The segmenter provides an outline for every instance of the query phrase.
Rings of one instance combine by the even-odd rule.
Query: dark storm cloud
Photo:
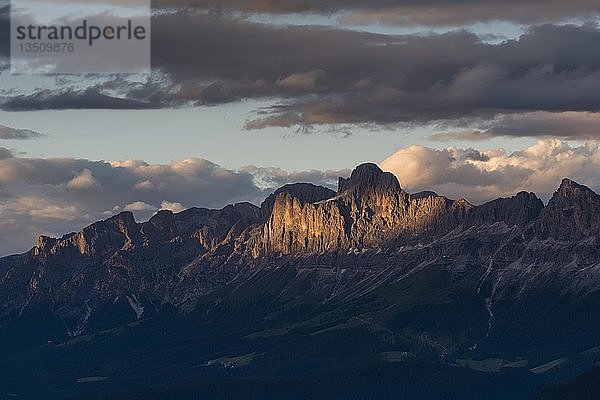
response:
[[[600,4],[595,0],[352,0],[348,1],[330,0],[156,0],[152,3],[157,7],[191,7],[218,12],[233,10],[251,13],[255,12],[277,14],[300,13],[328,14],[344,13],[343,21],[350,23],[384,23],[398,25],[450,25],[470,23],[481,21],[502,20],[528,24],[543,21],[556,21],[579,17],[587,18],[600,12]]]
[[[182,13],[158,15],[153,20],[152,55],[156,77],[137,87],[114,81],[113,86],[121,86],[123,97],[117,98],[97,86],[81,91],[39,92],[29,96],[11,98],[1,107],[12,110],[74,108],[143,108],[166,107],[190,104],[219,104],[251,98],[273,99],[273,107],[258,111],[247,123],[248,130],[270,126],[304,126],[341,123],[350,124],[425,124],[434,121],[464,119],[490,119],[498,115],[538,112],[596,112],[600,110],[600,33],[597,25],[545,25],[534,27],[517,39],[495,44],[486,43],[473,33],[457,31],[439,35],[386,35],[314,26],[276,26],[253,23],[220,15]]]
[[[114,97],[104,94],[96,87],[92,87],[84,90],[77,90],[69,89],[60,91],[46,90],[42,90],[29,95],[23,95],[15,96],[10,98],[2,104],[2,109],[10,111],[24,111],[54,109],[139,109],[158,108],[158,105],[147,102],[142,102],[131,99]]]
[[[464,140],[469,141],[486,140],[496,136],[513,137],[529,136],[534,137],[556,137],[573,140],[595,140],[600,138],[600,113],[576,112],[533,112],[528,113],[509,115],[502,115],[491,120],[479,121],[455,121],[445,124],[441,124],[437,127],[444,132],[432,135],[432,139],[441,141],[456,140]],[[458,129],[456,128],[472,125],[473,129]]]
[[[44,135],[38,132],[27,129],[21,129],[0,125],[0,139],[7,140],[25,140],[43,137]]]
[[[483,43],[474,35],[464,32],[458,32],[432,37],[419,37],[387,38],[387,43],[378,43],[379,37],[362,38],[354,36],[346,47],[315,38],[314,43],[303,43],[318,49],[303,70],[308,71],[322,70],[328,76],[303,93],[313,96],[306,98],[296,97],[267,111],[265,115],[248,122],[247,128],[304,124],[342,123],[372,123],[387,124],[400,122],[425,123],[436,120],[471,117],[488,118],[499,113],[516,113],[534,111],[598,111],[600,106],[600,53],[596,50],[600,44],[600,32],[596,26],[559,26],[548,25],[535,28],[518,39],[494,45]],[[282,75],[300,74],[291,66],[282,68]],[[302,61],[294,57],[303,47],[289,57],[295,65],[302,65]],[[280,96],[290,95],[283,88],[278,88]]]

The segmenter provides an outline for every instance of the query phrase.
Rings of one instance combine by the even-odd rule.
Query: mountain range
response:
[[[0,360],[4,366],[0,380],[0,397],[63,399],[222,399],[252,398],[343,399],[555,399],[555,385],[585,386],[590,375],[577,376],[593,369],[600,358],[600,196],[587,187],[565,178],[546,205],[533,193],[524,192],[478,205],[429,192],[407,193],[395,177],[374,164],[360,164],[348,178],[340,178],[337,191],[303,182],[280,187],[260,204],[239,203],[217,210],[194,208],[178,213],[159,211],[147,222],[138,223],[127,211],[58,238],[40,236],[31,251],[0,259]],[[584,387],[583,394],[568,398],[598,398]]]

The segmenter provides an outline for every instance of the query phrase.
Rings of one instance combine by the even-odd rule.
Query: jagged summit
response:
[[[560,185],[555,194],[561,195],[565,195],[572,194],[579,192],[584,193],[589,193],[596,194],[593,190],[586,186],[578,183],[568,178],[563,178]]]
[[[542,212],[536,226],[538,234],[542,237],[550,237],[561,240],[576,240],[587,236],[600,235],[600,196],[588,187],[580,184],[568,178],[564,178],[560,186],[550,199],[547,205]]]
[[[270,216],[277,197],[283,194],[286,194],[300,201],[300,203],[312,203],[328,199],[335,196],[336,192],[328,188],[308,183],[295,183],[293,184],[287,184],[279,188],[265,199],[261,205],[261,213],[265,219]]]
[[[160,210],[145,224],[143,224],[142,231],[152,237],[155,238],[159,237],[163,240],[169,240],[174,237],[178,236],[178,232],[173,212],[169,210]]]
[[[600,196],[588,187],[580,184],[568,178],[564,178],[556,192],[552,196],[548,203],[547,209],[563,210],[568,209],[586,209],[592,211],[598,210],[600,206]]]
[[[507,198],[499,198],[485,203],[474,208],[472,214],[472,223],[476,224],[480,223],[498,221],[503,221],[509,226],[524,226],[537,218],[544,207],[542,200],[537,197],[534,193],[522,191],[511,197]]]
[[[382,171],[379,166],[373,163],[365,163],[356,167],[352,172],[350,178],[339,178],[338,183],[338,194],[347,193],[357,193],[371,191],[392,191],[399,192],[401,189],[398,179],[392,173]]]

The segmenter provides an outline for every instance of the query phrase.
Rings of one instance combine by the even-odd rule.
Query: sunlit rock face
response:
[[[489,224],[501,221],[509,225],[522,225],[536,218],[544,204],[532,193],[523,192],[511,198],[498,200],[476,207],[463,200],[451,200],[431,192],[412,196],[402,190],[396,176],[383,171],[375,164],[363,164],[355,169],[349,179],[340,178],[338,193],[324,200],[308,202],[290,192],[279,193],[272,199],[273,205],[271,214],[262,228],[261,242],[264,253],[277,252],[285,254],[308,253],[367,248],[376,248],[400,239],[410,240],[422,235],[426,238],[442,235],[458,227],[479,224]]]
[[[356,248],[369,248],[376,247],[402,236],[413,235],[425,232],[429,229],[443,230],[452,227],[470,206],[467,202],[454,202],[439,196],[410,199],[408,194],[402,190],[396,177],[390,173],[384,172],[375,164],[363,164],[355,169],[348,179],[340,178],[338,192],[329,198],[311,203],[307,203],[289,193],[281,193],[275,197],[272,213],[262,229],[263,251],[268,252],[279,252],[284,254],[305,253],[315,253]]]

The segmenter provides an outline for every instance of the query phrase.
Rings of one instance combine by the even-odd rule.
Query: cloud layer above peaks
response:
[[[597,172],[600,167],[600,150],[598,141],[591,141],[581,146],[571,146],[567,142],[554,139],[546,139],[519,151],[508,153],[504,149],[489,150],[463,149],[455,147],[449,147],[441,150],[415,145],[400,149],[380,164],[382,168],[395,174],[405,190],[413,193],[425,190],[432,190],[455,199],[464,198],[476,204],[500,197],[511,196],[522,190],[534,192],[546,201],[557,188],[563,178],[567,177],[600,191],[600,177]]]

